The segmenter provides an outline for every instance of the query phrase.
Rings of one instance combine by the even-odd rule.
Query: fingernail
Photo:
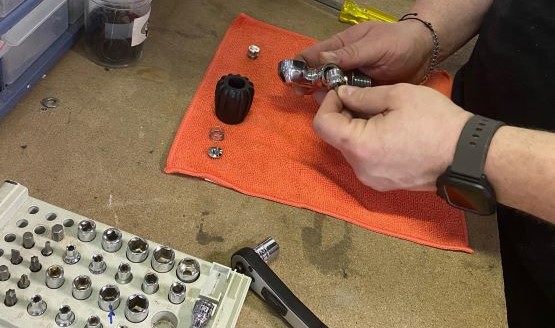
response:
[[[338,94],[341,98],[350,96],[357,88],[357,87],[346,85],[341,85],[338,90]]]
[[[325,63],[336,63],[338,59],[337,54],[334,52],[322,52],[320,56],[321,56],[322,61]]]

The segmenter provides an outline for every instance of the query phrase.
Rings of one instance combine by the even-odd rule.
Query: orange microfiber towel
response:
[[[318,107],[311,97],[296,97],[290,88],[283,84],[277,74],[278,61],[292,58],[303,49],[315,43],[313,39],[261,22],[241,14],[228,29],[183,119],[171,148],[166,167],[166,173],[180,173],[206,179],[246,194],[320,212],[384,234],[443,249],[469,252],[467,233],[463,214],[449,206],[433,193],[400,191],[380,193],[368,188],[358,181],[352,170],[339,152],[322,141],[311,129],[312,119]],[[247,77],[254,83],[255,93],[251,109],[243,122],[237,125],[225,125],[215,117],[214,90],[218,79],[230,73],[239,74]],[[434,87],[448,93],[450,89],[449,75],[438,74],[433,80]],[[221,125],[225,133],[224,141],[212,142],[208,136],[210,129]],[[256,61],[246,57],[249,44],[256,44],[262,49]],[[208,147],[219,145],[224,151],[222,158],[212,159],[207,154]]]

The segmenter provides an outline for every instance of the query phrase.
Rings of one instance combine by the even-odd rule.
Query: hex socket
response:
[[[159,288],[158,276],[154,273],[150,272],[145,274],[141,287],[143,292],[147,294],[153,294],[157,292]]]
[[[179,304],[183,302],[185,300],[186,296],[186,286],[181,282],[174,282],[170,287],[169,291],[168,296],[169,301],[174,304]]]
[[[126,254],[128,260],[135,263],[139,263],[144,261],[148,257],[149,251],[149,246],[148,242],[144,239],[139,237],[132,237],[128,242]]]
[[[97,254],[93,255],[92,260],[89,265],[89,271],[93,274],[100,274],[104,273],[108,265],[104,262],[102,254]]]
[[[132,294],[127,298],[126,305],[124,311],[125,316],[127,320],[133,323],[138,323],[143,321],[147,318],[149,311],[149,302],[146,296],[142,294]]]
[[[112,253],[116,252],[121,248],[122,244],[122,234],[120,230],[115,228],[108,228],[104,232],[103,231],[101,244],[103,249],[107,252]]]
[[[103,326],[101,322],[99,317],[95,315],[88,317],[88,318],[86,322],[85,328],[103,328]]]
[[[176,274],[179,280],[186,283],[191,283],[195,281],[199,278],[200,274],[200,263],[196,259],[190,258],[184,258],[177,264]]]
[[[163,273],[170,271],[173,267],[175,263],[175,254],[174,250],[166,246],[162,246],[160,245],[154,249],[151,261],[151,265],[154,270],[158,272]]]
[[[121,300],[120,297],[120,292],[118,287],[114,285],[109,284],[102,287],[99,292],[98,305],[101,310],[108,312],[112,310],[116,310],[119,306]]]
[[[64,270],[62,266],[58,265],[52,265],[46,270],[45,275],[45,282],[46,286],[52,289],[56,289],[61,287],[64,283],[65,280],[64,275]]]
[[[121,263],[118,267],[118,271],[116,272],[115,279],[118,283],[122,284],[126,284],[130,282],[133,278],[133,274],[132,274],[130,265],[127,263]]]
[[[88,298],[89,298],[92,293],[92,283],[91,278],[85,275],[81,275],[74,278],[74,279],[72,283],[72,294],[75,299],[80,300],[84,300]]]
[[[89,242],[94,240],[96,236],[96,224],[94,221],[90,220],[83,220],[79,222],[78,227],[78,239],[81,241],[85,242]]]

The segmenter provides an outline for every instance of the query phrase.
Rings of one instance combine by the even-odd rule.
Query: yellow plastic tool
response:
[[[368,7],[364,8],[359,5],[353,1],[349,0],[344,0],[342,9],[339,16],[339,20],[345,23],[356,24],[367,21],[394,22],[398,21],[396,18],[384,12],[372,7]]]

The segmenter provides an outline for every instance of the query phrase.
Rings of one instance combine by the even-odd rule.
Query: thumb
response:
[[[344,85],[339,87],[338,92],[338,96],[345,107],[352,111],[371,115],[375,115],[386,111],[390,109],[389,99],[391,99],[390,94],[392,86],[379,86],[368,88],[362,88]]]
[[[344,46],[336,50],[323,52],[320,53],[320,62],[325,64],[330,63],[335,64],[345,70],[365,67],[370,63],[377,62],[379,58],[376,58],[377,53],[371,47],[365,46],[362,42],[358,41]]]

